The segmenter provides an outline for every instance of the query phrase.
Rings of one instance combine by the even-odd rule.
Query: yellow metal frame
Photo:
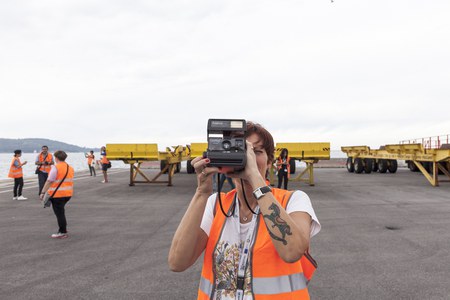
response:
[[[450,173],[441,166],[439,162],[445,162],[450,163],[450,149],[425,149],[422,144],[392,144],[384,146],[380,149],[374,150],[367,146],[353,146],[341,147],[341,150],[354,160],[356,158],[385,159],[412,161],[418,168],[432,186],[439,186],[438,169],[442,171],[450,179]],[[431,162],[433,166],[433,170],[431,174],[424,168],[420,162]],[[442,182],[446,182],[446,180],[439,180]]]
[[[172,186],[172,179],[176,170],[177,164],[187,157],[186,152],[186,148],[180,145],[178,146],[173,146],[173,150],[167,146],[166,151],[162,152],[158,151],[158,144],[107,144],[106,146],[108,158],[110,160],[121,160],[125,163],[130,165],[130,181],[129,185],[133,186],[137,183],[167,183],[168,186]],[[157,174],[151,179],[142,171],[141,164],[146,161],[167,161],[166,166]],[[167,172],[168,176],[168,180],[158,180],[158,178]],[[138,174],[142,176],[145,180],[135,180]]]

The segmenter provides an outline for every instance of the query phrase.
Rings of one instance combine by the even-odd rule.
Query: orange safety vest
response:
[[[87,157],[88,166],[89,165],[91,165],[94,158],[94,155],[90,155],[90,153]]]
[[[57,172],[57,176],[55,181],[53,182],[48,190],[49,195],[50,195],[54,198],[70,197],[73,196],[73,185],[74,169],[65,162],[61,162],[56,164]],[[67,168],[69,168],[67,175],[63,182],[54,195],[53,196],[54,192],[64,177],[67,171]]]
[[[287,170],[288,178],[290,178],[290,158],[288,155],[286,159],[287,165]],[[277,170],[279,171],[281,169],[282,165],[282,161],[281,157],[278,157],[277,160]]]
[[[41,165],[39,168],[39,170],[44,172],[49,173],[51,169],[51,165]],[[45,160],[46,161],[49,163],[51,163],[53,159],[53,158],[51,153],[47,153],[47,156]],[[39,162],[44,162],[44,156],[41,152],[38,159]]]
[[[302,259],[303,260],[307,259],[306,254],[299,261],[292,263],[287,263],[279,256],[268,232],[265,223],[260,214],[258,214],[256,238],[250,254],[251,259],[249,267],[252,275],[251,283],[253,298],[256,300],[278,300],[301,299],[309,299],[309,294],[307,288],[307,283],[313,274],[304,274]],[[216,290],[215,279],[215,260],[214,253],[227,218],[220,212],[215,215],[211,228],[205,251],[203,266],[197,299],[201,300],[212,299]],[[284,208],[286,207],[293,192],[274,188],[272,192],[274,196]],[[233,190],[226,194],[222,194],[221,198],[225,211],[228,212],[234,200],[236,190]]]
[[[13,178],[19,178],[23,177],[23,173],[21,163],[19,158],[17,157],[13,157],[13,160],[12,160],[9,172],[8,177]],[[19,167],[17,167],[14,165],[15,161],[18,161],[19,165]]]
[[[109,161],[106,156],[107,155],[103,155],[101,159],[101,163],[104,164],[108,164],[109,162]]]

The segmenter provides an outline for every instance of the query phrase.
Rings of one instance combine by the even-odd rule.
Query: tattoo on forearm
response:
[[[274,239],[281,242],[285,245],[287,245],[287,242],[285,238],[286,235],[292,235],[292,233],[289,225],[280,216],[280,210],[278,206],[274,203],[272,203],[269,207],[269,209],[273,211],[270,215],[264,215],[263,217],[268,220],[272,222],[272,224],[271,228],[266,223],[270,236]],[[277,227],[280,232],[282,236],[280,237],[273,233],[271,229]]]

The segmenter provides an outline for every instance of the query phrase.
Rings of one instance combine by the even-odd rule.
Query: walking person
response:
[[[287,190],[288,181],[290,177],[290,158],[288,155],[288,150],[284,147],[281,151],[280,156],[277,158],[276,163],[277,168],[278,172],[278,188],[281,188],[281,186],[284,180],[284,189]]]
[[[35,164],[38,166],[36,170],[36,174],[38,175],[39,188],[39,192],[37,193],[41,194],[43,187],[47,180],[52,165],[54,165],[54,162],[52,154],[48,152],[48,146],[44,145],[45,146],[42,146],[40,154],[36,157]]]
[[[8,176],[9,177],[14,179],[13,198],[13,200],[20,200],[18,201],[28,200],[22,194],[23,184],[24,186],[23,173],[22,166],[28,163],[25,161],[21,164],[20,158],[22,154],[22,150],[15,150],[14,152],[14,156],[12,160]]]
[[[67,222],[65,214],[65,206],[73,195],[73,187],[74,169],[65,162],[67,155],[64,151],[57,151],[54,153],[56,164],[52,166],[46,182],[40,195],[40,199],[43,200],[46,192],[51,196],[50,200],[53,208],[54,213],[56,216],[59,228],[57,233],[51,235],[52,238],[58,238],[60,239],[68,237],[67,230]]]
[[[108,176],[107,172],[111,165],[110,161],[107,159],[106,148],[107,147],[103,146],[101,148],[101,163],[104,180],[103,179],[102,183],[108,183]]]
[[[307,194],[300,191],[288,191],[269,187],[265,178],[268,168],[272,165],[274,158],[274,142],[271,134],[259,124],[247,122],[246,141],[247,145],[245,169],[236,173],[227,173],[234,181],[237,188],[225,194],[212,194],[212,174],[224,171],[215,167],[207,167],[210,162],[208,158],[198,157],[191,161],[197,176],[197,184],[194,195],[174,235],[169,253],[168,261],[171,271],[181,272],[191,267],[203,253],[203,264],[197,299],[247,300],[256,299],[309,299],[307,284],[312,275],[310,260],[307,254],[311,238],[320,231],[320,224]]]
[[[87,157],[87,162],[90,172],[90,176],[96,176],[95,165],[95,158],[94,151],[91,150],[89,154],[87,152],[85,155],[86,159]]]

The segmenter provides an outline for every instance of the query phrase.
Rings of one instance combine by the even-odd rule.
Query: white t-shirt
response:
[[[310,237],[314,236],[320,231],[321,227],[319,220],[318,220],[308,195],[302,191],[295,191],[292,195],[287,206],[286,211],[288,214],[299,211],[308,213],[312,219]],[[201,227],[205,233],[209,236],[210,231],[214,217],[214,208],[216,200],[216,195],[214,192],[208,199],[201,223]],[[250,223],[241,224],[241,240],[245,239]],[[220,208],[218,208],[217,212],[220,212]]]

